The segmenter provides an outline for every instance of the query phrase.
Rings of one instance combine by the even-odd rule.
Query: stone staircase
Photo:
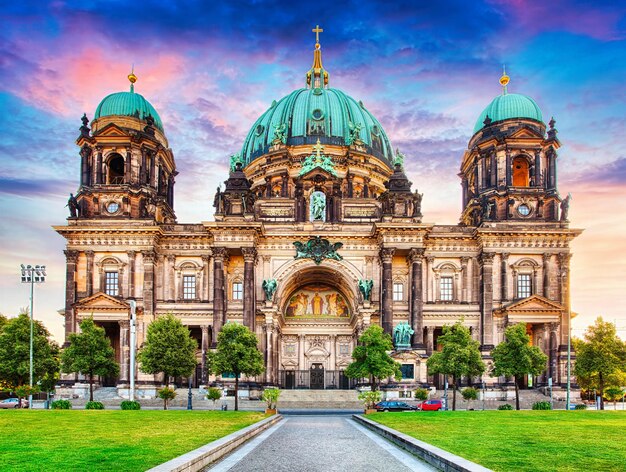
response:
[[[303,409],[348,410],[363,410],[362,404],[358,399],[358,392],[355,390],[282,390],[278,405],[279,410],[292,409]]]

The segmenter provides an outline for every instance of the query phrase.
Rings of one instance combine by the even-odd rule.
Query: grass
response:
[[[259,421],[265,417],[264,413],[254,412],[180,411],[130,411],[112,410],[96,411],[74,410],[65,411],[55,410],[0,410],[0,471],[143,471]]]
[[[370,419],[497,471],[606,471],[623,471],[626,463],[626,413],[606,411],[460,411],[452,412],[380,413],[368,415]]]

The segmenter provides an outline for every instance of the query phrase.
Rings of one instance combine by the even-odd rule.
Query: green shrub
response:
[[[478,397],[478,390],[472,387],[467,387],[461,391],[461,393],[464,399],[468,401],[471,400],[476,400]]]
[[[90,401],[86,403],[86,407],[84,407],[88,410],[103,410],[104,408],[104,406],[102,402],[96,401]]]
[[[167,410],[168,402],[176,397],[177,394],[173,388],[165,387],[157,391],[157,396],[163,400],[164,402],[164,410]]]
[[[278,399],[281,393],[280,389],[276,388],[268,388],[263,391],[262,395],[262,399],[266,402],[267,409],[276,409]]]
[[[587,405],[585,404],[576,404],[575,406],[575,410],[585,410],[587,409]]]
[[[508,404],[503,404],[498,407],[498,410],[513,410],[513,409],[512,405]]]
[[[68,400],[56,400],[51,403],[51,408],[54,409],[59,409],[63,410],[63,409],[67,410],[71,409],[72,406],[70,401]]]
[[[122,410],[140,410],[141,406],[138,401],[125,400],[123,401],[122,401],[120,406]]]
[[[365,409],[373,409],[376,403],[380,402],[381,398],[381,391],[363,391],[359,393],[358,398],[364,405]]]
[[[424,401],[428,399],[428,396],[429,392],[427,389],[423,388],[417,388],[414,392],[414,399]]]
[[[535,402],[532,407],[533,410],[551,410],[552,408],[552,404],[548,401],[538,401],[540,402]]]

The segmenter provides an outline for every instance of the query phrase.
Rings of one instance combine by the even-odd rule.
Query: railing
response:
[[[351,389],[355,387],[357,383],[357,379],[351,379],[346,376],[343,370],[327,370],[323,372],[323,377],[315,373],[311,376],[311,370],[278,370],[279,386],[284,389]]]

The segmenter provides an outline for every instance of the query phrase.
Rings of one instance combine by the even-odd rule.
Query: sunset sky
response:
[[[56,312],[64,307],[64,239],[50,228],[65,223],[67,196],[78,189],[79,157],[75,143],[83,112],[91,119],[100,100],[110,93],[128,90],[127,76],[133,63],[138,80],[135,88],[158,109],[178,167],[175,208],[179,223],[212,220],[213,193],[219,182],[227,179],[229,156],[240,150],[250,126],[273,102],[305,84],[305,74],[312,64],[315,25],[320,24],[324,66],[330,73],[330,85],[361,101],[380,120],[394,146],[406,154],[405,168],[415,187],[423,194],[424,222],[457,224],[462,202],[458,167],[479,114],[501,90],[498,80],[504,63],[511,78],[509,92],[528,94],[539,104],[546,122],[554,115],[560,141],[558,185],[561,195],[573,194],[569,215],[572,227],[586,230],[572,245],[572,310],[579,314],[573,323],[576,336],[599,315],[617,323],[621,336],[626,337],[626,60],[626,3],[622,1],[449,1],[338,1],[284,2],[259,0],[246,2],[145,1],[3,2],[0,14],[0,312],[11,316],[28,303],[28,286],[20,283],[19,263],[46,264],[49,280],[35,291],[35,318],[41,319],[58,339],[62,339],[62,317]]]

